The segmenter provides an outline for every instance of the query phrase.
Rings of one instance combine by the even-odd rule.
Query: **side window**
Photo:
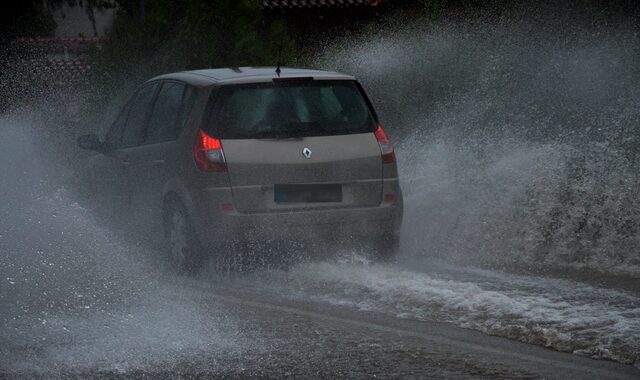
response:
[[[115,149],[119,147],[121,142],[122,133],[127,119],[128,113],[130,107],[131,100],[129,100],[122,109],[116,119],[112,124],[106,135],[105,142],[109,149]]]
[[[149,122],[149,126],[146,137],[145,142],[150,143],[172,140],[174,137],[181,104],[185,88],[184,84],[176,82],[164,82],[157,96]]]
[[[140,89],[131,104],[126,124],[122,138],[122,147],[131,147],[139,145],[144,141],[147,118],[154,94],[158,85],[155,83],[146,86]]]
[[[195,100],[195,91],[190,87],[178,82],[165,82],[162,86],[156,99],[150,119],[145,143],[153,143],[174,140],[177,138],[185,123]]]
[[[185,92],[183,96],[182,105],[179,114],[176,126],[174,133],[174,138],[177,138],[185,125],[190,114],[196,99],[197,94],[195,88],[190,86],[186,86]]]

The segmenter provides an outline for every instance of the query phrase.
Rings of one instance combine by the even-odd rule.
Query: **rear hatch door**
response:
[[[380,149],[373,132],[376,125],[375,116],[361,89],[353,80],[288,80],[282,83],[272,82],[225,86],[218,91],[208,131],[220,137],[226,159],[235,208],[241,213],[254,213],[274,211],[376,206],[381,203],[382,185],[382,163]]]

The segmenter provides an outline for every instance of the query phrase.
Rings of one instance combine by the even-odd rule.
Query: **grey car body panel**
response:
[[[246,213],[303,209],[308,208],[332,208],[374,206],[379,205],[382,197],[382,165],[378,143],[372,133],[364,133],[335,136],[320,136],[285,139],[262,139],[222,140],[223,145],[229,168],[230,183],[233,191],[234,204],[239,212]],[[320,183],[337,184],[342,185],[342,201],[322,203],[299,203],[277,204],[274,199],[274,184],[318,184]],[[301,154],[304,148],[309,148],[312,152],[310,159]]]
[[[151,79],[147,82],[170,80],[183,82],[197,89],[197,98],[184,127],[177,140],[118,150],[94,160],[110,162],[124,155],[129,161],[126,175],[122,175],[121,168],[107,170],[108,163],[101,164],[101,169],[111,173],[111,179],[120,176],[127,181],[119,188],[128,196],[133,210],[143,208],[158,215],[167,199],[173,199],[182,203],[191,217],[199,239],[207,247],[214,247],[224,240],[245,238],[264,234],[270,238],[281,238],[348,235],[369,236],[392,233],[397,235],[402,219],[402,196],[395,164],[382,164],[379,147],[373,133],[281,139],[221,140],[229,168],[228,172],[201,172],[195,164],[193,157],[193,145],[206,113],[212,91],[221,86],[233,84],[270,81],[278,77],[274,72],[275,68],[235,68],[190,71],[163,75]],[[314,204],[310,203],[281,205],[274,202],[273,184],[290,184],[337,183],[343,185],[343,202]],[[352,76],[316,70],[282,68],[281,78],[313,78],[317,80],[355,80]],[[391,204],[382,201],[383,194],[391,194],[396,198]],[[313,151],[311,159],[305,158],[301,152],[306,146]],[[223,209],[230,204],[234,206],[233,210]]]

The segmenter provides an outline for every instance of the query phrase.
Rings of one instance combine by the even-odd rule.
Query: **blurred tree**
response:
[[[95,106],[97,111],[106,104],[115,106],[122,103],[137,85],[148,78],[162,73],[199,68],[276,65],[280,54],[284,65],[301,64],[293,39],[288,34],[285,21],[265,22],[259,0],[117,0],[116,15],[112,29],[92,53],[93,66],[91,71]]]
[[[267,29],[263,21],[261,8],[258,1],[220,0],[185,0],[181,1],[161,0],[118,0],[118,12],[112,32],[108,35],[101,50],[97,55],[100,71],[114,72],[123,71],[141,71],[148,74],[191,68],[269,64],[275,65],[276,57],[282,41],[284,54],[289,57],[294,51],[293,42],[286,37],[284,25],[280,23]]]
[[[45,2],[41,0],[23,0],[21,1],[4,1],[0,7],[0,42],[6,44],[18,37],[35,37],[53,35],[56,25],[51,14],[47,11]]]
[[[111,8],[115,8],[118,4],[118,0],[46,0],[46,3],[50,11],[56,10],[61,11],[64,5],[71,7],[82,7],[91,23],[93,28],[94,36],[98,37],[97,27],[96,29],[95,11],[98,11]]]

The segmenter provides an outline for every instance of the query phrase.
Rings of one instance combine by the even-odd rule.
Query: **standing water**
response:
[[[403,317],[449,321],[494,334],[574,353],[632,363],[640,359],[640,103],[640,37],[631,19],[611,22],[570,16],[511,21],[499,21],[458,24],[413,25],[334,45],[318,57],[318,66],[354,74],[365,86],[386,125],[397,138],[397,151],[406,202],[400,268],[334,263],[312,264],[281,275],[288,288],[294,284],[302,296],[368,309],[385,310]]]
[[[402,318],[442,321],[564,351],[629,363],[640,361],[640,176],[638,166],[640,107],[640,37],[629,22],[600,23],[551,17],[537,20],[413,25],[325,48],[316,65],[356,75],[370,94],[384,124],[397,139],[397,151],[405,197],[405,212],[400,259],[398,265],[370,265],[355,252],[344,252],[339,260],[297,264],[286,270],[257,270],[236,280],[234,284],[297,299],[307,299],[393,314]],[[72,138],[67,133],[57,136],[60,149],[43,149],[41,131],[56,132],[56,126],[30,115],[38,113],[32,110],[0,118],[0,250],[1,370],[10,373],[88,370],[125,371],[162,366],[167,369],[213,353],[215,358],[247,350],[247,339],[222,307],[204,308],[200,295],[189,288],[165,280],[143,247],[124,241],[100,224],[76,201],[71,187],[59,177],[68,171],[50,152],[76,159]],[[267,351],[252,334],[250,346]]]

